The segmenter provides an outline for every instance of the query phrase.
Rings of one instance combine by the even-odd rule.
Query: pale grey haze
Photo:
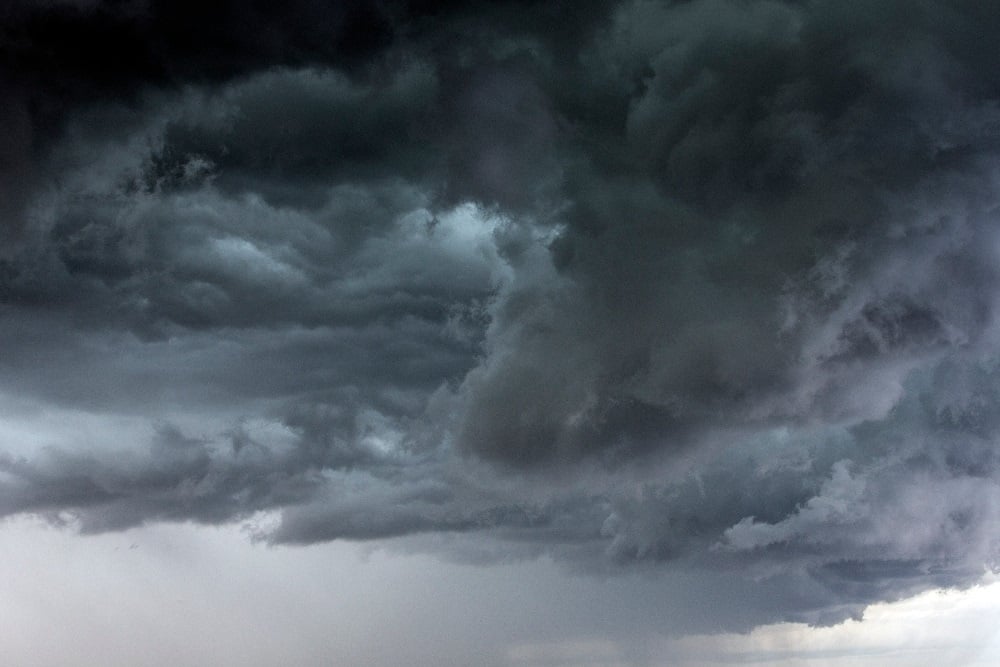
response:
[[[111,664],[633,665],[737,663],[838,664],[989,664],[1000,657],[985,625],[961,620],[992,613],[1000,535],[1000,4],[960,0],[867,2],[731,0],[208,2],[156,0],[12,0],[0,6],[0,534],[8,603],[0,608],[0,650],[33,665]],[[932,618],[937,599],[943,624],[967,633],[892,635],[900,617]],[[56,627],[45,651],[32,647]],[[197,609],[168,600],[175,590]]]

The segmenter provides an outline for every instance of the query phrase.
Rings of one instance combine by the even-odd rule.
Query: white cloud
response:
[[[898,667],[936,667],[942,665],[961,667],[996,665],[1000,660],[1000,634],[996,622],[1000,609],[1000,577],[988,573],[979,584],[965,590],[932,590],[902,601],[878,603],[867,608],[862,620],[852,620],[830,627],[811,627],[801,624],[786,623],[761,626],[746,634],[696,635],[664,642],[660,649],[670,658],[666,664],[696,667],[737,664],[763,664],[787,667],[861,667],[875,664]]]

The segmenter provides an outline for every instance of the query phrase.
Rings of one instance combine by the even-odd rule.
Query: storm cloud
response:
[[[892,2],[861,6],[834,2],[286,2],[274,10],[234,3],[51,1],[2,10],[0,209],[7,241],[0,263],[0,390],[8,423],[0,441],[0,515],[38,514],[90,533],[160,521],[246,522],[254,538],[279,543],[406,538],[408,546],[468,560],[546,555],[582,571],[693,570],[700,576],[741,577],[773,606],[714,620],[732,630],[782,618],[831,623],[867,605],[933,587],[970,585],[1000,556],[1000,377],[999,270],[1000,8],[973,2]]]

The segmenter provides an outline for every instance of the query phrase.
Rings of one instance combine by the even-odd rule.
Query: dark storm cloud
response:
[[[4,119],[12,140],[0,154],[3,163],[17,165],[16,173],[5,167],[0,170],[5,205],[2,212],[5,231],[21,229],[23,212],[19,191],[33,182],[40,162],[61,133],[73,110],[111,97],[127,103],[149,85],[177,86],[192,80],[219,80],[276,64],[306,64],[318,61],[333,61],[343,66],[357,65],[392,41],[390,18],[373,2],[320,3],[302,2],[267,6],[238,3],[112,2],[57,2],[9,2],[0,11],[0,87],[4,92]]]
[[[155,520],[248,521],[261,539],[286,543],[402,537],[472,559],[546,554],[585,570],[674,567],[745,575],[776,601],[767,619],[837,620],[873,602],[940,585],[966,585],[996,563],[998,400],[997,145],[1000,66],[994,48],[997,10],[975,3],[698,2],[548,3],[288,3],[273,9],[150,3],[13,4],[4,29],[5,110],[12,138],[0,154],[6,216],[20,234],[0,266],[2,393],[47,409],[143,419],[160,426],[138,441],[72,439],[31,447],[6,442],[0,477],[0,513],[36,512],[97,532]],[[113,56],[75,51],[104,35]],[[745,628],[753,621],[734,615],[726,627]]]
[[[989,101],[942,112],[940,104],[954,106],[946,78],[974,75],[923,43],[918,26],[895,26],[898,53],[880,51],[866,32],[842,37],[837,50],[824,53],[819,34],[834,18],[779,4],[694,3],[673,8],[657,3],[634,3],[625,8],[589,57],[606,66],[648,68],[615,125],[586,126],[618,155],[595,151],[566,175],[570,206],[565,228],[553,244],[553,258],[570,284],[528,290],[499,305],[489,344],[514,350],[506,364],[483,367],[494,378],[480,388],[479,377],[471,376],[474,405],[469,427],[478,430],[498,404],[512,407],[497,420],[537,432],[539,446],[527,452],[500,446],[499,456],[546,458],[567,447],[587,448],[587,436],[557,435],[580,410],[638,403],[659,414],[676,412],[677,421],[735,419],[748,407],[758,420],[761,401],[798,401],[800,352],[815,344],[796,311],[782,315],[775,301],[810,270],[857,271],[845,278],[855,290],[866,290],[879,261],[894,255],[905,264],[911,247],[935,243],[967,226],[962,220],[941,220],[945,228],[923,241],[912,238],[928,220],[905,219],[913,198],[928,190],[987,214],[991,203],[974,201],[990,160],[974,153],[992,125],[968,120],[992,113]],[[912,349],[976,335],[975,312],[955,313],[959,321],[949,331],[921,297],[909,297],[912,285],[901,285],[895,295],[853,293],[838,305],[815,304],[824,323],[851,307],[862,310],[842,334],[848,357],[882,345]],[[961,289],[957,308],[980,309],[981,276],[968,275],[937,289]],[[534,349],[539,358],[557,357],[573,366],[570,382],[527,358]],[[966,154],[956,164],[939,157],[959,142]],[[911,81],[914,58],[930,62],[922,80]],[[833,73],[849,72],[855,84],[842,86]],[[525,403],[542,406],[532,418],[519,407]],[[839,251],[853,255],[839,263],[830,255]],[[529,374],[549,375],[551,382],[531,381]],[[779,166],[788,173],[772,179],[769,173]],[[800,319],[785,327],[784,315]],[[826,372],[809,375],[822,381]]]
[[[278,67],[330,66],[341,75],[360,80],[382,77],[387,64],[421,53],[436,52],[445,59],[456,56],[453,44],[461,35],[479,34],[497,41],[510,30],[519,34],[552,33],[568,40],[607,13],[607,3],[594,4],[595,11],[583,11],[571,5],[573,20],[565,20],[563,3],[485,1],[470,3],[412,0],[352,0],[331,3],[308,0],[280,3],[123,1],[64,1],[38,2],[15,0],[0,8],[0,86],[4,99],[3,118],[8,140],[0,149],[0,190],[3,194],[3,231],[8,238],[16,238],[24,223],[24,206],[50,151],[65,134],[67,122],[78,112],[110,100],[133,106],[152,88],[175,90],[186,85],[218,83]],[[319,134],[297,148],[313,147],[286,164],[273,167],[306,170],[316,166],[315,153],[336,142],[362,164],[365,147],[363,124],[370,127],[378,112],[353,113],[342,108],[350,117],[318,126],[313,105],[311,126],[309,109],[299,115],[298,129]],[[289,102],[276,89],[264,104],[279,105]],[[484,178],[496,181],[498,164]],[[462,122],[454,116],[436,122]],[[500,191],[513,197],[510,186]],[[462,75],[457,85],[469,84]],[[369,159],[368,168],[380,169]]]

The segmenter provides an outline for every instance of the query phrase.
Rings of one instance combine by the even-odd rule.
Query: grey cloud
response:
[[[435,168],[436,151],[426,144],[432,135],[439,86],[434,70],[417,62],[366,86],[330,70],[282,70],[259,74],[231,84],[223,94],[193,101],[192,110],[167,126],[160,149],[152,157],[144,178],[156,187],[173,189],[186,186],[192,179],[192,160],[201,160],[217,185],[227,190],[256,192],[280,203],[300,206],[321,195],[328,183],[368,181],[381,178],[418,180],[422,174]],[[208,111],[195,106],[200,101]]]
[[[75,515],[84,530],[110,530],[153,520],[237,521],[275,512],[256,532],[274,543],[381,539],[481,558],[548,555],[585,571],[688,569],[724,578],[739,572],[774,601],[766,617],[829,622],[858,612],[865,604],[938,585],[965,585],[996,562],[997,310],[996,59],[990,9],[969,3],[890,3],[884,6],[704,1],[594,3],[562,22],[540,3],[385,4],[390,38],[299,55],[287,51],[306,14],[291,8],[259,50],[250,49],[223,69],[198,76],[197,58],[180,58],[172,83],[133,72],[106,84],[118,98],[71,105],[37,154],[17,143],[5,163],[32,184],[15,206],[28,212],[17,247],[0,265],[3,390],[67,409],[210,424],[203,438],[186,427],[162,426],[149,442],[112,443],[130,455],[119,460],[83,441],[60,444],[34,459],[18,458],[16,442],[3,460],[0,511]],[[729,628],[751,623],[734,611]]]
[[[662,434],[669,423],[755,422],[764,425],[777,404],[800,406],[798,418],[826,410],[831,418],[860,419],[845,395],[866,382],[858,356],[874,355],[867,367],[884,374],[882,385],[905,373],[903,359],[943,353],[978,336],[984,323],[983,282],[991,280],[972,239],[962,248],[944,247],[984,232],[990,163],[971,155],[956,162],[934,158],[950,145],[976,146],[984,126],[964,119],[990,113],[988,102],[942,112],[936,102],[952,95],[945,73],[933,69],[919,82],[900,69],[903,61],[935,50],[916,36],[930,30],[924,15],[898,28],[899,52],[872,52],[874,35],[862,30],[826,53],[818,34],[825,22],[845,19],[788,5],[763,3],[722,11],[723,3],[698,3],[675,7],[658,3],[625,4],[592,58],[625,67],[650,68],[618,125],[588,126],[623,147],[616,155],[594,150],[566,177],[571,206],[551,250],[562,277],[572,280],[571,290],[520,287],[501,297],[487,343],[496,347],[489,364],[492,383],[470,375],[474,423],[480,428],[498,404],[545,406],[550,399],[570,392],[567,406],[496,417],[503,424],[524,423],[525,438],[498,436],[527,444],[538,433],[530,459],[545,459],[575,449],[589,451],[587,429],[574,428],[580,436],[557,437],[567,420],[589,410],[593,426],[615,405],[644,405]],[[805,308],[818,310],[819,328],[802,327],[803,313],[777,307],[794,299],[802,278],[821,271],[848,272],[853,294],[826,293],[824,286]],[[914,198],[942,211],[941,227],[933,229],[907,198]],[[643,421],[629,418],[629,428],[597,436],[601,442],[641,440],[627,431]],[[530,360],[537,345],[551,346],[552,373]],[[584,359],[568,382],[557,365],[577,354]],[[919,262],[925,293],[916,295],[910,272]],[[769,183],[770,161],[788,169],[788,177]],[[834,72],[851,72],[858,85],[840,87]],[[798,161],[782,143],[809,139],[797,147]],[[603,175],[613,165],[628,174],[628,178]],[[942,57],[946,71],[967,65]],[[510,459],[523,460],[525,452],[514,446]],[[504,453],[481,438],[488,453]],[[841,247],[853,256],[835,261]],[[522,341],[524,331],[546,332]],[[705,192],[695,192],[686,185],[688,178]],[[755,133],[763,133],[759,148],[752,145]]]

